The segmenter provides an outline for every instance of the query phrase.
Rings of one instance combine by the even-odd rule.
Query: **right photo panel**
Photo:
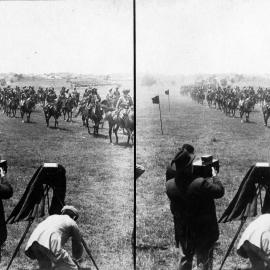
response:
[[[270,132],[268,120],[270,113],[270,33],[268,26],[270,6],[270,1],[240,0],[222,1],[206,0],[176,1],[136,0],[136,67],[137,71],[136,108],[136,269],[190,270],[195,269],[270,269]]]

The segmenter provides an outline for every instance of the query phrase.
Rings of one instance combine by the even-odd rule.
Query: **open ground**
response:
[[[126,145],[126,136],[120,134],[119,145],[109,144],[107,123],[100,131],[100,136],[96,137],[89,135],[80,118],[74,118],[72,122],[66,123],[61,116],[59,120],[59,129],[47,128],[43,111],[38,105],[31,117],[31,123],[22,123],[18,113],[18,118],[9,118],[0,111],[0,148],[1,158],[8,160],[8,179],[13,187],[15,193],[11,199],[4,201],[5,215],[9,215],[21,197],[27,185],[37,168],[45,162],[56,162],[64,166],[66,170],[67,184],[66,204],[71,204],[78,208],[80,212],[78,224],[83,236],[89,247],[96,262],[100,269],[131,269],[133,264],[132,257],[131,239],[133,226],[133,194],[134,160],[133,147]],[[2,261],[0,265],[0,270],[5,268],[27,225],[26,221],[14,224],[8,225],[8,238],[2,250]],[[42,219],[38,219],[32,226],[23,244],[10,269],[28,270],[37,268],[37,264],[26,257],[24,253],[24,248],[29,235]],[[82,267],[94,269],[93,265],[84,251]],[[55,121],[51,120],[50,126],[54,126]],[[105,87],[100,95],[104,97]]]
[[[168,98],[161,89],[168,89],[168,87],[156,85],[152,88],[140,87],[137,91],[136,138],[136,162],[144,166],[147,171],[137,180],[136,197],[136,215],[137,269],[147,270],[176,269],[178,258],[178,251],[175,247],[173,221],[169,206],[169,201],[165,192],[165,175],[166,167],[183,144],[188,143],[194,145],[197,157],[206,154],[211,154],[220,160],[220,172],[219,176],[225,188],[225,195],[222,199],[216,200],[217,216],[221,216],[238,189],[239,185],[250,166],[259,161],[270,161],[270,129],[264,126],[261,108],[256,106],[255,111],[250,114],[250,123],[241,123],[240,118],[233,118],[227,117],[220,111],[210,108],[206,105],[198,105],[189,98],[180,96],[179,91],[173,92],[170,96],[170,113],[168,106]],[[235,221],[230,223],[220,224],[220,238],[215,248],[214,255],[214,269],[218,269],[228,247],[240,223]],[[243,262],[236,253],[234,249],[222,269],[231,269]],[[164,135],[161,134],[158,105],[152,103],[151,97],[156,96],[158,89],[160,93]]]

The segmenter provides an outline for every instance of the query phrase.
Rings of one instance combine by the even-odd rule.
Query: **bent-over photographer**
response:
[[[170,205],[174,220],[176,246],[179,247],[180,258],[178,270],[191,270],[194,255],[196,254],[198,269],[212,269],[213,249],[214,245],[219,237],[219,230],[217,221],[215,204],[214,199],[221,198],[224,194],[224,188],[220,181],[216,178],[216,170],[212,167],[212,177],[208,178],[204,178],[194,175],[193,170],[193,161],[195,157],[192,151],[188,151],[185,146],[178,153],[172,161],[171,165],[175,164],[176,170],[175,178],[166,182],[166,191],[170,201]]]
[[[0,262],[1,260],[1,248],[5,241],[6,241],[7,235],[7,231],[5,219],[5,215],[2,199],[7,199],[11,198],[13,194],[13,190],[11,186],[7,180],[6,181],[6,176],[4,171],[3,168],[0,167]]]

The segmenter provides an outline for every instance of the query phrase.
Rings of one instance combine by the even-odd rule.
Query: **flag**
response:
[[[169,89],[167,90],[165,90],[165,94],[168,95],[169,95]]]
[[[154,104],[159,104],[160,103],[159,100],[159,96],[156,96],[152,98],[153,105]]]

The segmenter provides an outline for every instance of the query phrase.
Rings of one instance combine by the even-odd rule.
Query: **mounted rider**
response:
[[[80,102],[79,100],[79,109],[77,115],[75,117],[80,113],[82,113],[82,111],[87,107],[88,109],[92,96],[92,88],[86,88],[85,90],[82,98]]]
[[[59,97],[65,97],[66,89],[65,87],[62,87],[59,94]]]
[[[21,107],[25,105],[26,101],[29,101],[31,98],[30,89],[26,87],[23,87],[23,88],[20,98],[20,105]]]
[[[113,99],[117,100],[117,102],[120,97],[119,87],[116,87],[114,92],[113,95]]]
[[[133,106],[134,104],[132,98],[129,94],[130,90],[128,89],[124,89],[122,92],[123,94],[119,99],[116,105],[116,113],[117,117],[123,118],[128,114],[130,110]]]
[[[92,87],[88,87],[87,89],[86,87],[84,94],[83,93],[83,98],[88,98],[91,94],[92,96],[92,90],[93,88]]]
[[[106,98],[109,102],[109,100],[113,99],[114,93],[113,95],[112,89],[111,87],[108,91],[107,96],[106,94]]]
[[[90,101],[92,94],[92,89],[88,88],[90,89],[86,88],[84,93],[83,96],[82,100],[79,102],[79,105],[82,107],[87,106],[90,102]]]
[[[97,90],[98,89],[94,88],[92,90],[92,95],[90,97],[88,105],[88,108],[90,112],[92,111],[95,115],[96,113],[96,111],[100,111],[100,104],[101,98],[99,94],[98,95]]]
[[[119,100],[120,96],[119,87],[116,87],[114,91],[112,89],[108,90],[110,91],[107,96],[111,97],[110,98],[110,101],[107,97],[107,99],[111,107],[115,108],[118,100]]]
[[[266,88],[263,94],[263,106],[267,105],[265,106],[270,107],[270,89]]]
[[[72,93],[72,97],[73,97],[76,103],[76,107],[77,106],[79,102],[80,94],[77,90],[76,87],[75,87]]]
[[[69,94],[69,89],[66,89],[65,87],[62,87],[61,91],[60,89],[60,93],[59,98],[66,100],[68,98]]]
[[[57,96],[54,90],[54,88],[50,88],[46,97],[46,101],[45,106],[52,107],[55,102],[57,98]]]

